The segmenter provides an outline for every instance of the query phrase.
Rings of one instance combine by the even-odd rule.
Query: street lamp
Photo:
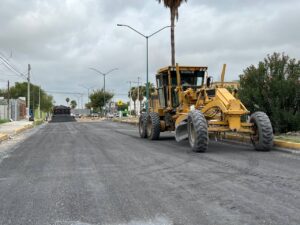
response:
[[[137,30],[128,25],[124,24],[117,24],[117,26],[123,26],[128,28],[134,31],[145,38],[146,38],[146,108],[147,114],[149,111],[148,103],[149,99],[149,88],[148,73],[149,69],[148,71],[148,39],[161,31],[172,26],[167,26],[163,27],[160,29],[149,35],[145,35]]]
[[[104,98],[104,108],[105,106],[105,79],[106,75],[107,75],[112,72],[116,70],[118,70],[118,68],[114,68],[110,70],[105,73],[104,73],[97,69],[90,67],[89,69],[93,70],[101,75],[103,75],[104,81],[104,86],[103,91],[104,89],[104,96],[103,94]]]
[[[79,86],[86,89],[87,91],[88,96],[87,97],[88,100],[87,103],[89,102],[89,98],[90,90],[94,88],[96,86],[91,86],[89,87],[84,85],[80,85],[79,83]]]

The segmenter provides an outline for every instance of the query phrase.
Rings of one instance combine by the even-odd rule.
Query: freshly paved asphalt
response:
[[[5,143],[0,145],[0,152],[7,152],[0,162],[0,225],[32,225],[72,225],[90,224],[117,225],[151,225],[155,224],[172,225],[229,224],[300,224],[300,155],[276,151],[266,152],[257,152],[248,146],[211,141],[207,153],[191,153],[187,142],[176,143],[171,134],[164,134],[160,141],[150,141],[139,138],[136,127],[124,124],[103,121],[94,123],[50,123],[32,132],[23,140],[5,149]]]

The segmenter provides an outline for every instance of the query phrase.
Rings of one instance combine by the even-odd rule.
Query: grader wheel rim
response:
[[[151,136],[152,134],[152,121],[150,117],[147,122],[147,132],[148,136]]]
[[[142,131],[144,127],[144,122],[142,120],[139,124],[139,128],[141,132]]]
[[[254,134],[251,134],[251,140],[254,145],[258,144],[259,142],[259,135],[257,125],[255,122],[253,128]]]
[[[139,124],[138,129],[139,127],[139,133],[141,138],[145,138],[147,137],[146,126],[146,118],[147,118],[145,114],[142,114],[139,119]]]
[[[189,125],[190,134],[189,137],[191,144],[194,145],[195,141],[195,135],[196,137],[194,126],[192,122],[190,122]]]

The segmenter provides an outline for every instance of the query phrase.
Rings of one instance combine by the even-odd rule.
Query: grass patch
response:
[[[36,126],[40,125],[45,121],[43,120],[35,120],[34,122],[34,126]]]
[[[300,143],[300,136],[292,136],[282,135],[278,135],[280,136],[275,136],[275,139],[278,140],[287,141],[296,143]]]
[[[6,123],[11,121],[7,119],[6,119],[0,119],[0,124]]]

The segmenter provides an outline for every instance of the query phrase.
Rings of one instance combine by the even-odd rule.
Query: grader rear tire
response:
[[[207,150],[208,146],[208,131],[207,122],[203,114],[198,110],[194,110],[189,113],[188,118],[188,136],[189,142],[191,147],[194,152],[204,152]]]
[[[251,139],[252,143],[257,151],[270,151],[273,145],[273,131],[271,123],[268,116],[263,112],[256,112],[252,114],[250,118],[250,122],[254,124],[254,128],[255,134],[251,135]]]
[[[147,133],[146,128],[147,130],[146,126],[147,122],[147,115],[148,114],[144,113],[140,115],[139,120],[139,133],[141,138],[147,138]]]
[[[160,118],[158,114],[159,113],[151,112],[150,112],[148,117],[147,120],[147,136],[149,140],[158,140],[160,135]]]

